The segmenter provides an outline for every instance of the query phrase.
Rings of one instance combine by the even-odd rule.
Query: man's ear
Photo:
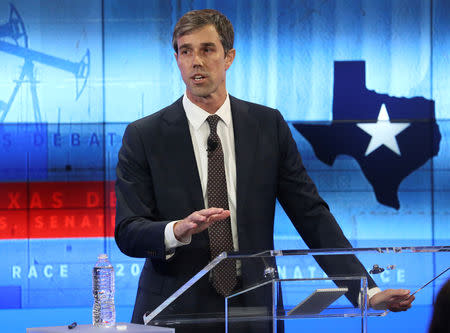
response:
[[[237,51],[233,48],[228,51],[225,57],[225,61],[226,71],[230,67],[233,62],[235,58],[236,52]]]
[[[174,56],[176,61],[178,61],[178,56],[177,52],[174,52]]]

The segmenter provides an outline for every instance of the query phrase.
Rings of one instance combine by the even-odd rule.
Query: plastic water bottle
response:
[[[98,257],[97,262],[93,270],[93,291],[94,301],[92,317],[93,317],[93,327],[110,327],[115,325],[115,315],[114,294],[115,290],[114,281],[114,271],[113,267],[110,263],[106,254],[100,254]]]

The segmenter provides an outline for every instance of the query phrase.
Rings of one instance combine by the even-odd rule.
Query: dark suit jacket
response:
[[[173,257],[165,260],[164,227],[171,221],[181,219],[196,211],[204,208],[203,196],[187,120],[181,99],[160,111],[130,124],[125,131],[122,148],[119,153],[116,188],[117,205],[115,239],[122,252],[130,256],[147,258],[140,278],[135,310],[137,319],[146,311],[152,310],[209,262],[208,233],[204,232],[193,236],[191,244],[177,248]],[[239,249],[243,251],[257,251],[273,249],[274,214],[276,199],[280,202],[296,229],[310,248],[340,248],[351,247],[304,168],[295,142],[287,124],[277,110],[230,97],[235,141],[237,183],[237,222]],[[366,274],[361,264],[354,258],[346,257],[343,261],[322,259],[317,261],[329,275],[344,275],[349,272],[357,275]],[[349,298],[355,303],[360,288],[356,285]],[[369,286],[375,286],[370,278]]]

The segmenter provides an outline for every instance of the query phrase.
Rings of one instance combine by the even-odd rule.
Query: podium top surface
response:
[[[117,323],[115,327],[105,328],[98,328],[91,325],[79,325],[72,329],[69,329],[68,326],[43,327],[33,328],[27,328],[27,333],[63,333],[61,332],[70,333],[101,333],[105,332],[134,333],[174,333],[176,329],[170,328],[161,327],[153,326],[148,326],[135,324],[125,323]]]

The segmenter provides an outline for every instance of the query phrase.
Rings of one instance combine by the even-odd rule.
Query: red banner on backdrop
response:
[[[0,183],[0,239],[54,238],[93,237],[110,237],[114,235],[115,202],[114,181],[106,182],[96,181],[98,182],[46,182],[24,183]]]

